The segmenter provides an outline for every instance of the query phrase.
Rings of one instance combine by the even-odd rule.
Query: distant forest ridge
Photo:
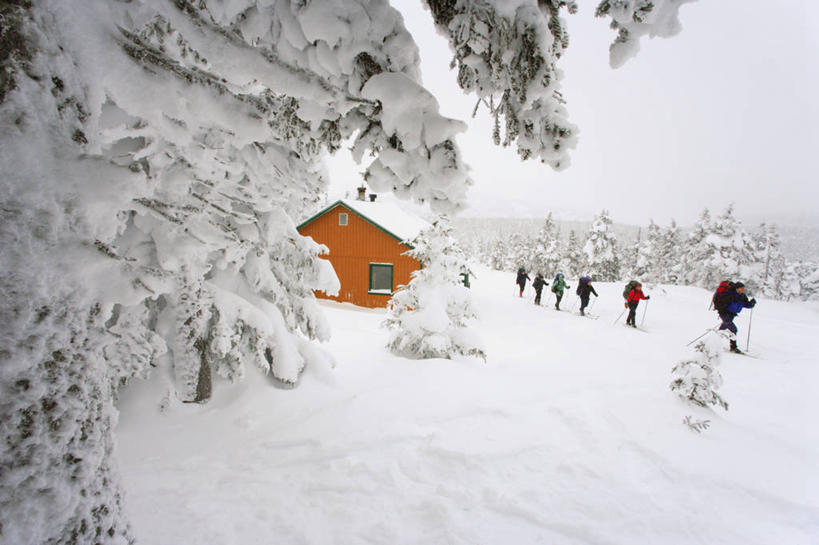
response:
[[[529,218],[465,217],[453,219],[454,234],[461,242],[471,244],[517,233],[526,236],[536,237],[546,218]],[[819,226],[798,226],[782,225],[771,222],[779,231],[782,256],[789,260],[805,260],[814,261],[819,260]],[[555,224],[559,227],[561,241],[565,242],[572,229],[580,240],[584,240],[594,218],[590,217],[589,221],[569,220],[561,220],[553,217]],[[644,232],[647,225],[641,226],[614,222],[611,227],[619,243],[629,246],[637,239],[639,233]],[[760,225],[743,224],[744,229],[750,233],[757,231]],[[690,231],[691,226],[679,226],[681,231],[686,234]]]

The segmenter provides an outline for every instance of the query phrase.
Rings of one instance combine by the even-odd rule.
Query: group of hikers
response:
[[[579,279],[576,291],[581,303],[580,310],[580,314],[585,316],[585,310],[588,305],[591,294],[598,296],[589,277],[584,276]],[[562,272],[558,272],[552,283],[551,291],[555,294],[555,309],[560,311],[560,304],[566,290],[571,288],[566,282]],[[536,275],[532,283],[535,293],[534,303],[540,306],[543,287],[549,285],[543,274],[539,272]],[[516,282],[519,288],[519,294],[522,298],[527,281],[531,280],[524,267],[520,267],[518,271]]]
[[[712,297],[712,306],[717,312],[721,321],[718,331],[726,330],[730,332],[730,352],[742,354],[736,343],[737,328],[733,321],[743,308],[753,308],[756,304],[756,298],[749,299],[745,293],[745,285],[741,282],[722,281]],[[636,313],[640,300],[649,300],[650,296],[643,293],[640,281],[630,281],[623,290],[624,308],[629,310],[625,325],[636,328]],[[580,303],[580,315],[585,317],[591,294],[599,297],[592,284],[592,280],[587,275],[579,278],[576,290]],[[555,295],[555,309],[560,311],[560,304],[565,291],[571,287],[566,283],[563,273],[558,272],[553,280],[551,290]],[[542,273],[538,272],[532,282],[535,293],[534,303],[540,306],[543,287],[550,285]],[[524,267],[518,269],[516,283],[519,289],[519,296],[523,297],[527,281],[531,280]]]

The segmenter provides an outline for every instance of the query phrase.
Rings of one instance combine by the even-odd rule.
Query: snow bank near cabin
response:
[[[277,543],[337,544],[390,543],[504,544],[515,543],[586,544],[812,544],[819,533],[819,429],[813,423],[819,404],[813,388],[819,378],[819,348],[808,342],[819,325],[815,307],[762,300],[754,312],[751,346],[760,359],[725,354],[720,370],[725,380],[720,392],[730,403],[730,411],[712,411],[684,405],[668,388],[673,365],[692,351],[684,345],[715,322],[706,290],[683,287],[645,287],[651,297],[646,316],[647,333],[611,324],[622,309],[620,284],[595,284],[601,295],[593,304],[599,321],[532,305],[532,292],[522,299],[514,296],[514,275],[479,269],[471,284],[482,318],[476,328],[487,344],[487,365],[468,359],[414,361],[393,357],[383,347],[388,333],[378,328],[384,314],[331,303],[324,305],[335,334],[329,345],[338,362],[337,368],[309,366],[299,389],[274,391],[257,373],[232,389],[219,389],[208,406],[172,405],[164,415],[156,411],[154,383],[135,383],[124,396],[118,437],[129,512],[139,541],[152,544]],[[681,423],[685,415],[712,420],[710,429],[698,436]],[[749,315],[743,312],[737,321],[743,346]],[[575,301],[572,292],[563,300],[566,309]]]

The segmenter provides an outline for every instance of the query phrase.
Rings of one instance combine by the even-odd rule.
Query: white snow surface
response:
[[[386,229],[403,240],[410,240],[414,238],[424,229],[430,226],[427,221],[416,215],[406,211],[393,201],[363,201],[351,199],[342,199],[341,201],[344,205]]]
[[[163,390],[161,378],[131,384],[121,398],[117,449],[126,494],[125,507],[141,544],[519,544],[815,544],[819,535],[819,399],[817,395],[819,306],[761,300],[753,314],[751,348],[758,358],[723,354],[720,371],[725,381],[719,392],[731,406],[728,412],[688,406],[669,390],[673,365],[694,352],[684,345],[715,323],[707,291],[690,287],[645,286],[650,299],[643,333],[612,324],[622,310],[621,283],[595,283],[601,298],[592,302],[597,321],[553,310],[546,291],[544,308],[532,305],[533,294],[514,296],[514,275],[479,269],[471,284],[482,317],[475,328],[485,341],[488,359],[410,360],[393,357],[384,347],[389,332],[379,328],[385,312],[323,302],[334,335],[326,346],[337,360],[336,368],[308,366],[300,387],[281,389],[270,378],[251,371],[245,381],[228,388],[215,388],[214,398],[205,405],[171,403],[162,414],[156,409]],[[698,435],[681,423],[686,415],[712,421],[709,429]],[[745,310],[737,320],[743,349],[751,315]],[[562,306],[572,309],[575,278]]]

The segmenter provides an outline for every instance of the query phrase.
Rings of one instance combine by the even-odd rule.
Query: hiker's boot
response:
[[[736,340],[731,339],[733,340],[730,340],[730,352],[732,352],[738,354],[742,354],[743,352],[737,347],[737,343]]]

